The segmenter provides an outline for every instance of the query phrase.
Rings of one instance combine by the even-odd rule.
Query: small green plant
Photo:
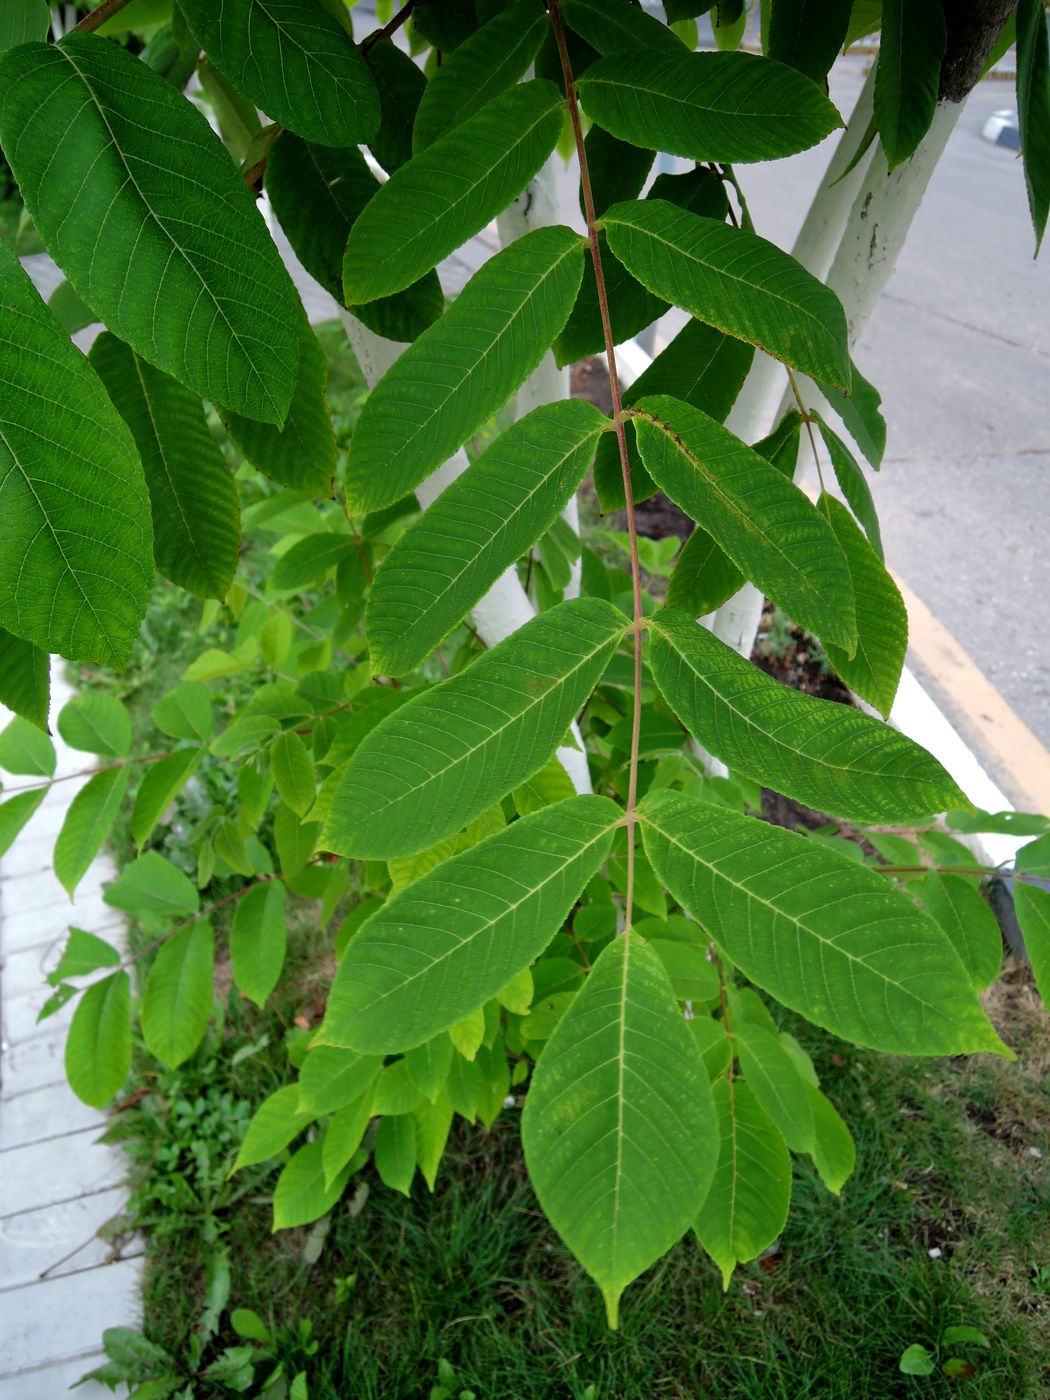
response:
[[[913,1376],[931,1376],[939,1365],[943,1374],[952,1379],[966,1379],[975,1375],[978,1369],[977,1363],[968,1356],[949,1354],[956,1348],[968,1349],[975,1347],[989,1349],[991,1344],[987,1337],[975,1327],[968,1325],[953,1325],[944,1329],[937,1344],[932,1350],[919,1343],[910,1344],[900,1356],[899,1368],[902,1373]]]

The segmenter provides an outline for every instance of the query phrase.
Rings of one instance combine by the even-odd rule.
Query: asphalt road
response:
[[[889,564],[947,627],[1046,747],[1050,748],[1050,632],[1045,611],[1050,574],[1050,242],[1037,263],[1020,161],[1015,153],[981,139],[981,129],[992,111],[1014,107],[1013,83],[989,79],[973,92],[937,168],[893,276],[856,350],[857,363],[881,391],[890,434],[884,466],[873,483]],[[789,249],[832,146],[786,161],[740,171],[758,231]],[[840,60],[832,76],[832,96],[847,113],[860,88],[867,59],[851,56]]]

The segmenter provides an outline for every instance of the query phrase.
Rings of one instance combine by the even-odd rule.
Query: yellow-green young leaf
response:
[[[419,153],[452,128],[472,116],[489,101],[517,81],[532,62],[548,29],[547,17],[539,0],[514,0],[453,51],[430,78],[423,93],[415,118],[413,130],[413,150]]]
[[[808,1085],[802,1078],[790,1054],[781,1044],[778,1037],[762,1025],[744,1021],[736,1027],[735,1046],[744,1076],[758,1103],[779,1131],[792,1151],[800,1153],[815,1151],[813,1114]]]
[[[377,88],[380,102],[380,121],[378,129],[368,143],[371,152],[386,171],[390,174],[412,157],[412,135],[415,116],[427,85],[427,79],[417,64],[390,39],[381,38],[368,49],[364,56]]]
[[[499,1004],[514,1014],[523,1016],[529,1014],[534,994],[534,985],[530,968],[525,968],[511,979],[497,994]]]
[[[649,474],[690,517],[703,522],[729,558],[795,620],[823,638],[851,649],[856,639],[852,585],[845,556],[826,517],[777,468],[703,412],[665,396],[653,396],[636,404],[635,431],[639,451]]]
[[[239,504],[235,484],[217,443],[208,428],[200,399],[177,381],[154,367],[107,331],[94,341],[88,359],[131,431],[145,471],[153,524],[155,560],[158,570],[175,583],[202,597],[225,598],[237,565],[240,541]]]
[[[375,673],[398,676],[412,669],[443,640],[503,572],[549,529],[582,479],[607,420],[596,408],[577,399],[538,407],[511,426],[407,528],[376,572],[367,612],[367,633]]]
[[[398,1114],[411,1112],[419,1103],[422,1097],[408,1073],[404,1060],[400,1059],[386,1066],[381,1070],[375,1085],[373,1104],[373,1114]]]
[[[316,774],[312,758],[302,738],[293,731],[283,731],[275,740],[271,748],[271,765],[277,791],[284,802],[301,817],[308,812],[315,798],[317,786]]]
[[[613,253],[649,290],[723,331],[760,348],[817,379],[849,390],[851,369],[845,316],[837,297],[789,255],[744,229],[736,229],[657,199],[617,204],[607,211],[602,220]]]
[[[1045,7],[1036,0],[1019,0],[1016,13],[1017,55],[1017,99],[1021,144],[1030,212],[1036,236],[1036,254],[1040,247],[1050,209],[1050,54]]]
[[[454,1052],[449,1035],[442,1033],[408,1051],[404,1057],[407,1074],[418,1091],[431,1102],[435,1101],[448,1079]]]
[[[234,979],[239,990],[261,1009],[279,980],[285,957],[286,931],[284,907],[286,891],[281,881],[271,880],[253,888],[237,902],[230,939]]]
[[[330,1184],[326,1184],[323,1162],[323,1140],[317,1139],[300,1147],[282,1169],[274,1188],[273,1203],[273,1231],[307,1225],[325,1215],[335,1206],[342,1194],[350,1174],[349,1162]]]
[[[430,1191],[434,1191],[437,1173],[447,1140],[452,1121],[454,1110],[447,1096],[442,1092],[434,1102],[428,1102],[418,1105],[412,1114],[415,1125],[417,1163]]]
[[[874,115],[890,170],[911,156],[930,126],[938,100],[941,61],[946,48],[947,32],[945,15],[941,6],[920,0],[883,0],[881,34],[874,89]]]
[[[371,1118],[372,1090],[368,1089],[362,1096],[334,1114],[325,1132],[323,1140],[322,1162],[326,1189],[331,1186],[351,1160],[359,1148]]]
[[[163,696],[154,704],[151,714],[154,723],[161,732],[172,738],[188,740],[205,745],[213,732],[214,719],[208,690],[203,683],[196,681],[182,683]]]
[[[448,1027],[448,1033],[455,1050],[468,1061],[474,1061],[484,1040],[485,1030],[485,1017],[484,1008],[480,1007]]]
[[[376,1055],[363,1055],[347,1050],[322,1046],[313,1047],[307,1055],[300,1072],[299,1091],[301,1108],[317,1115],[336,1112],[359,1098],[372,1087],[382,1067],[383,1057]]]
[[[231,437],[244,456],[259,470],[274,481],[295,491],[326,496],[331,494],[336,462],[336,446],[333,427],[325,395],[328,373],[327,361],[301,307],[296,307],[291,322],[298,328],[298,359],[290,405],[280,427],[237,414],[231,404],[219,409]]]
[[[813,1159],[823,1183],[832,1194],[838,1195],[854,1169],[856,1158],[855,1143],[848,1127],[831,1102],[814,1084],[806,1082],[805,1086],[810,1100],[814,1131]]]
[[[284,1086],[273,1093],[262,1102],[250,1121],[231,1172],[268,1160],[282,1151],[317,1115],[311,1111],[299,1108],[299,1087],[293,1084]]]
[[[997,979],[1002,963],[1002,930],[990,906],[978,888],[961,876],[931,871],[920,884],[911,886],[946,933],[969,970],[977,991],[983,991]]]
[[[18,794],[0,804],[0,857],[6,853],[41,804],[47,792],[46,787],[35,791],[30,791]]]
[[[511,636],[478,658],[467,670],[410,700],[376,726],[361,742],[339,778],[321,840],[325,849],[360,859],[383,859],[415,853],[454,833],[539,770],[561,742],[571,722],[607,666],[627,627],[626,617],[610,604],[597,598],[566,601],[531,620]]]
[[[198,913],[200,894],[186,875],[157,852],[151,851],[139,856],[124,867],[116,880],[107,886],[104,897],[106,904],[134,916],[157,915],[177,918]]]
[[[217,7],[212,0],[184,0],[180,7],[193,34],[216,67],[239,90],[274,121],[310,139],[332,147],[355,145],[370,138],[379,124],[379,99],[370,72],[353,40],[334,13],[317,0],[226,0]]]
[[[23,717],[15,716],[0,733],[0,768],[11,774],[50,778],[55,773],[56,755],[51,739],[36,726]]]
[[[85,976],[101,968],[119,965],[121,957],[117,949],[111,944],[95,935],[75,927],[70,927],[68,941],[57,966],[48,976],[48,984],[55,985],[70,977]]]
[[[647,855],[669,890],[748,979],[793,1010],[850,1042],[891,1053],[955,1054],[985,1051],[1009,1055],[980,1005],[965,967],[937,924],[879,874],[801,836],[684,795],[666,792],[646,795],[639,809]]]
[[[0,299],[5,307],[0,342],[0,414],[5,422],[0,450],[0,485],[5,505],[0,517],[0,626],[23,641],[71,657],[123,667],[145,611],[153,574],[146,483],[129,431],[82,357],[46,310],[27,276],[6,247],[0,247]],[[16,49],[0,60],[0,125],[3,129],[3,82],[8,63],[28,49]],[[70,472],[76,473],[77,491],[69,490]],[[13,155],[5,133],[5,150]]]
[[[814,81],[770,58],[734,53],[689,53],[679,43],[676,50],[621,52],[606,56],[590,66],[579,80],[580,99],[585,111],[607,131],[638,146],[651,147],[701,162],[739,162],[761,161],[791,155],[817,144],[843,122],[837,110]]]
[[[374,1161],[382,1183],[408,1197],[415,1170],[417,1145],[415,1120],[411,1114],[401,1114],[382,1118],[377,1131],[374,1147]]]
[[[106,840],[127,789],[130,773],[129,766],[120,766],[101,771],[95,774],[76,795],[67,812],[55,844],[53,862],[55,876],[72,898],[76,887]]]
[[[535,80],[509,88],[395,172],[352,226],[342,273],[347,304],[367,303],[410,286],[484,226],[521,192],[549,156],[561,129],[562,94],[552,82]]]
[[[738,395],[752,363],[755,348],[693,318],[622,395],[627,408],[650,394],[663,394],[700,409],[719,422],[724,422]],[[595,485],[605,513],[624,508],[624,484],[615,435],[608,434],[599,441],[594,462]],[[626,433],[635,501],[643,500],[657,489],[640,460],[632,424]]]
[[[512,793],[511,798],[519,816],[527,816],[553,804],[572,797],[575,791],[572,781],[556,754],[536,773]]]
[[[266,187],[281,225],[305,268],[341,304],[344,299],[342,265],[351,226],[381,185],[358,148],[332,149],[303,141],[288,131],[272,147],[267,161]],[[432,270],[402,292],[354,308],[356,316],[374,332],[399,341],[410,341],[442,314],[444,298],[436,271]]]
[[[478,271],[443,317],[407,348],[367,398],[351,442],[346,489],[349,510],[361,514],[388,506],[409,492],[486,422],[537,366],[570,312],[582,276],[584,243],[579,234],[556,225],[535,230],[497,254]]]
[[[720,1269],[725,1291],[737,1264],[753,1260],[777,1238],[787,1220],[791,1192],[791,1160],[784,1139],[759,1104],[748,1083],[727,1076],[717,1080],[713,1092],[721,1140],[718,1163],[710,1190],[696,1219],[695,1228],[701,1244]]]
[[[650,662],[655,682],[673,710],[704,746],[733,770],[823,812],[864,822],[899,822],[965,806],[968,800],[939,762],[913,740],[880,721],[849,706],[804,695],[778,682],[685,615],[665,608],[652,617]]]
[[[857,647],[852,657],[833,643],[824,644],[828,659],[843,680],[857,693],[885,715],[891,711],[903,669],[908,640],[908,620],[906,607],[896,583],[845,507],[835,498],[825,494],[818,503],[826,513],[846,557],[853,583],[857,623]]]
[[[528,1092],[521,1125],[528,1171],[541,1205],[562,1240],[602,1290],[610,1326],[617,1326],[618,1301],[624,1289],[683,1236],[697,1216],[712,1179],[717,1153],[717,1129],[708,1077],[698,1048],[682,1017],[661,961],[636,932],[613,941],[602,952],[541,1055]]]
[[[447,861],[387,901],[362,927],[345,952],[333,982],[321,1035],[324,1043],[384,1054],[417,1046],[452,1028],[499,993],[514,976],[531,965],[555,935],[581,891],[607,857],[622,811],[606,798],[581,795],[538,811]]]
[[[453,856],[470,849],[486,837],[504,829],[507,824],[502,805],[497,803],[469,824],[463,832],[439,842],[434,846],[413,856],[391,860],[388,864],[392,894],[398,893]]]
[[[0,703],[43,730],[47,728],[50,697],[50,658],[47,651],[19,638],[0,628]]]
[[[811,411],[810,416],[817,424],[829,454],[840,489],[855,516],[862,526],[879,560],[884,559],[879,523],[873,498],[861,468],[844,442],[817,413]]]
[[[65,1046],[65,1070],[70,1086],[81,1101],[97,1109],[105,1106],[123,1086],[130,1068],[131,1050],[130,982],[127,972],[117,971],[88,987],[83,993],[75,1010]]]
[[[198,766],[202,756],[202,750],[188,747],[179,749],[148,767],[135,798],[131,820],[131,835],[140,849]]]
[[[59,713],[57,725],[60,734],[67,745],[80,751],[110,758],[124,758],[129,754],[132,743],[132,726],[130,716],[124,704],[113,696],[103,691],[85,691],[67,702]]]
[[[27,44],[0,59],[0,139],[41,238],[85,302],[111,330],[147,360],[206,398],[267,422],[282,422],[291,400],[299,351],[296,335],[297,296],[250,193],[203,113],[130,52],[94,34],[71,34],[59,45]]]
[[[148,1051],[172,1070],[190,1057],[203,1039],[210,1018],[213,989],[214,939],[210,921],[205,917],[177,931],[161,947],[147,977],[141,1016],[143,1035]]]

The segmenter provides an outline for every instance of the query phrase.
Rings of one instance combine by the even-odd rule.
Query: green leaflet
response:
[[[143,1037],[150,1052],[170,1069],[176,1068],[193,1054],[204,1036],[211,1013],[213,985],[214,937],[210,920],[203,918],[176,931],[161,947],[147,977],[141,1015]]]
[[[282,799],[298,816],[303,817],[309,810],[316,796],[317,784],[315,767],[310,753],[302,738],[293,731],[286,731],[279,734],[271,746],[271,767],[278,793]]]
[[[344,300],[342,267],[347,242],[352,225],[381,186],[357,147],[339,150],[311,144],[287,132],[271,148],[266,171],[266,186],[279,221],[306,270],[341,304]],[[430,270],[406,290],[354,308],[354,315],[377,334],[399,341],[411,341],[443,313],[444,299],[436,271]]]
[[[230,940],[234,979],[239,990],[259,1007],[263,1006],[279,980],[285,959],[286,929],[284,909],[286,890],[281,880],[270,880],[251,889],[236,905]]]
[[[65,1071],[71,1088],[81,1101],[93,1107],[102,1108],[114,1097],[126,1080],[131,1060],[131,1014],[130,981],[127,972],[116,971],[85,989],[75,1010],[65,1046]]]
[[[105,332],[94,341],[88,359],[130,429],[143,464],[149,494],[154,536],[154,556],[158,570],[173,582],[202,597],[224,599],[238,564],[240,541],[239,504],[236,487],[219,448],[209,431],[200,399],[174,379],[153,367],[112,334]]]
[[[902,673],[908,641],[908,621],[906,608],[897,585],[845,507],[833,497],[824,496],[820,503],[827,515],[845,554],[852,578],[857,620],[857,648],[852,657],[834,644],[824,644],[828,659],[845,682],[884,715],[889,715]]]
[[[623,394],[623,405],[628,408],[650,394],[664,394],[701,410],[723,424],[739,394],[753,360],[754,348],[693,318]],[[617,444],[612,434],[599,442],[594,463],[595,484],[604,513],[624,508],[624,488]],[[640,461],[632,427],[628,427],[627,440],[635,502],[643,500],[657,489]]]
[[[268,1160],[283,1150],[316,1116],[312,1111],[299,1109],[299,1087],[294,1083],[278,1089],[264,1100],[255,1112],[248,1126],[231,1173],[244,1167]]]
[[[838,1195],[854,1169],[856,1158],[855,1144],[848,1127],[834,1106],[814,1083],[807,1083],[814,1124],[814,1142],[813,1159],[823,1183],[832,1194]]]
[[[684,52],[681,42],[673,32],[658,20],[647,14],[631,0],[564,0],[562,10],[565,23],[600,54],[604,55],[632,50],[648,55],[656,48],[680,54]]]
[[[761,1025],[744,1021],[735,1029],[735,1043],[742,1071],[758,1103],[783,1137],[792,1152],[813,1152],[815,1145],[813,1111],[807,1085],[789,1052],[783,1046],[776,1035]]]
[[[1016,913],[1037,988],[1045,1006],[1050,1004],[1050,890],[1019,880],[1014,881],[1014,900]]]
[[[844,44],[851,13],[851,0],[778,0],[777,4],[770,6],[768,38],[765,49],[770,57],[797,69],[815,82],[822,84]]]
[[[651,291],[723,331],[755,345],[814,378],[848,390],[851,383],[846,320],[837,297],[790,256],[754,234],[686,211],[658,199],[615,205],[601,219],[614,255]]]
[[[0,858],[8,851],[20,833],[38,809],[47,793],[47,788],[41,788],[17,794],[0,803]]]
[[[763,589],[789,616],[822,638],[852,649],[856,640],[852,587],[846,559],[829,524],[807,497],[774,466],[701,411],[661,395],[643,399],[635,405],[635,433],[640,455],[649,474],[688,515],[701,522],[743,574]]]
[[[157,916],[178,918],[197,914],[199,907],[199,895],[196,887],[185,874],[157,852],[150,851],[132,860],[105,890],[104,899],[109,906],[137,917]]]
[[[456,832],[542,767],[563,737],[571,721],[607,666],[628,624],[622,612],[601,599],[565,601],[537,617],[474,662],[466,671],[408,701],[374,728],[357,747],[336,788],[321,841],[322,848],[363,859],[411,855]]]
[[[274,1187],[273,1202],[273,1231],[307,1225],[327,1214],[337,1203],[344,1190],[350,1174],[351,1164],[347,1164],[331,1183],[327,1183],[323,1163],[323,1139],[317,1139],[301,1146],[283,1168]]]
[[[812,147],[843,123],[835,107],[816,84],[793,69],[766,57],[732,53],[689,53],[676,41],[677,50],[621,52],[599,59],[580,76],[579,97],[588,115],[613,134],[645,148],[654,148],[701,162],[754,162],[787,156]]]
[[[375,158],[389,174],[412,158],[412,134],[415,117],[428,81],[416,63],[391,40],[384,38],[372,45],[364,55],[378,92],[380,105],[380,125],[368,143]]]
[[[454,1111],[449,1098],[442,1092],[435,1101],[420,1104],[412,1111],[415,1130],[417,1163],[429,1189],[433,1194],[437,1174],[453,1119]]]
[[[349,1163],[360,1146],[371,1117],[372,1091],[368,1090],[358,1099],[337,1112],[330,1120],[323,1139],[323,1151],[322,1155],[325,1186],[329,1187]]]
[[[561,94],[551,82],[535,80],[510,88],[395,172],[356,221],[349,237],[342,274],[348,304],[365,303],[407,288],[480,229],[522,190],[548,157],[561,130]]]
[[[0,293],[5,311],[0,337],[0,579],[0,625],[24,642],[77,659],[96,661],[119,667],[125,663],[145,611],[153,576],[146,485],[130,434],[89,367],[45,308],[11,252],[0,246]],[[0,60],[0,84],[8,63],[25,48]],[[77,491],[69,489],[69,471],[77,474]]]
[[[47,651],[19,638],[0,628],[0,703],[19,715],[46,731],[50,704],[50,658]]]
[[[686,615],[665,608],[650,618],[650,665],[655,682],[674,711],[707,749],[732,770],[821,811],[863,822],[900,822],[967,805],[967,799],[939,762],[918,744],[882,722],[851,707],[805,695],[779,683]]]
[[[302,1109],[317,1114],[336,1112],[358,1099],[372,1087],[382,1067],[382,1056],[360,1054],[341,1049],[316,1045],[307,1055],[301,1070],[299,1086],[299,1102]]]
[[[549,529],[582,479],[593,454],[595,441],[609,422],[595,407],[576,399],[540,406],[508,428],[461,476],[447,487],[395,544],[375,576],[367,613],[367,635],[375,673],[395,676],[410,671],[440,643],[504,571]]]
[[[637,197],[645,184],[656,154],[622,141],[593,124],[585,137],[585,150],[595,211],[599,217],[611,204]],[[581,188],[580,197],[580,213],[585,213]]]
[[[720,546],[706,530],[697,527],[689,537],[678,556],[667,590],[667,605],[696,618],[714,611],[735,594],[745,581],[744,576]]]
[[[124,704],[114,696],[103,691],[89,690],[75,696],[64,705],[58,716],[57,727],[62,738],[71,748],[105,757],[124,758],[130,753],[133,738],[131,718]]]
[[[413,135],[413,149],[419,153],[448,131],[474,114],[489,101],[519,79],[534,60],[548,28],[547,16],[539,0],[514,0],[448,56],[428,81],[416,114]]]
[[[651,324],[668,308],[668,303],[637,280],[610,251],[605,233],[600,232],[599,241],[607,304],[614,343],[618,344],[634,336]],[[557,363],[562,366],[604,349],[603,315],[592,264],[588,258],[582,284],[570,317],[553,347]],[[723,183],[706,168],[698,167],[684,174],[659,174],[645,199],[664,201],[708,218],[724,221],[728,210],[728,198]]]
[[[451,1040],[447,1034],[442,1033],[430,1040],[408,1051],[404,1058],[408,1077],[416,1089],[429,1101],[434,1102],[445,1086],[452,1063],[453,1049]]]
[[[56,755],[53,743],[46,733],[26,719],[15,716],[0,732],[0,768],[11,774],[45,777],[54,776],[56,764]]]
[[[1036,0],[1019,0],[1016,12],[1017,58],[1016,88],[1022,152],[1029,206],[1036,237],[1036,255],[1040,247],[1050,209],[1050,44],[1048,40],[1046,8]]]
[[[392,504],[417,486],[497,410],[537,366],[570,312],[582,276],[584,239],[565,227],[539,228],[504,249],[481,268],[447,312],[400,356],[366,400],[351,442],[346,489],[350,512],[363,513]]]
[[[209,692],[203,683],[192,681],[181,683],[160,698],[154,705],[151,712],[153,722],[161,732],[174,739],[190,740],[195,743],[206,744],[212,733],[214,721]]]
[[[383,1183],[390,1188],[408,1197],[415,1171],[417,1146],[415,1119],[408,1113],[382,1117],[376,1135],[373,1154],[375,1167]]]
[[[722,1272],[723,1290],[727,1290],[736,1265],[754,1259],[777,1238],[787,1220],[791,1191],[791,1160],[784,1139],[759,1104],[748,1083],[725,1076],[716,1081],[713,1092],[721,1144],[715,1176],[695,1223],[697,1238]]]
[[[44,243],[85,302],[112,331],[150,362],[206,398],[267,422],[283,422],[292,396],[298,352],[295,328],[296,294],[249,192],[202,113],[129,52],[98,36],[73,34],[58,45],[26,45],[0,58],[0,139]]]
[[[0,50],[8,49],[33,40],[42,41],[46,39],[50,23],[50,15],[46,0],[9,0],[0,10]]]
[[[274,121],[311,140],[333,147],[353,145],[369,139],[379,124],[379,98],[369,70],[349,34],[332,12],[316,0],[225,0],[217,6],[213,0],[179,0],[190,29],[217,68]]]
[[[717,1128],[707,1073],[696,1042],[679,1012],[663,963],[635,932],[607,944],[543,1050],[531,1082],[522,1121],[522,1135],[529,1175],[541,1205],[564,1242],[602,1290],[610,1326],[617,1326],[618,1301],[625,1287],[680,1239],[694,1221],[711,1184],[717,1153]]]
[[[298,328],[299,357],[294,390],[285,421],[282,428],[238,415],[227,406],[219,409],[233,441],[253,465],[279,484],[308,494],[331,495],[336,462],[336,443],[325,395],[328,372],[327,361],[302,308],[297,307],[292,318]]]
[[[348,947],[335,976],[320,1037],[323,1043],[376,1053],[390,1053],[420,1046],[483,1006],[535,960],[558,931],[577,897],[608,855],[622,813],[614,803],[596,796],[580,796],[555,804],[518,821],[444,863],[388,900],[362,927]]]
[[[198,765],[202,756],[201,750],[187,747],[178,749],[148,767],[135,798],[130,825],[132,837],[141,849],[161,817],[166,812]]]
[[[56,877],[72,898],[77,886],[107,838],[126,791],[130,775],[129,766],[119,766],[97,772],[76,795],[67,812],[54,847],[53,868]]]
[[[877,514],[873,498],[861,468],[844,442],[817,413],[811,412],[810,416],[816,423],[828,451],[839,487],[854,514],[863,527],[873,549],[881,562],[884,557]]]
[[[1009,1055],[981,1008],[964,966],[939,927],[879,874],[796,834],[677,793],[648,794],[639,807],[646,853],[670,892],[699,922],[747,978],[793,1010],[855,1044],[892,1053],[951,1054],[984,1051]]]
[[[999,976],[1003,955],[1002,931],[991,907],[977,888],[966,879],[954,874],[932,870],[916,888],[923,905],[945,932],[968,969],[976,989],[983,992]]]
[[[874,92],[874,115],[890,170],[911,156],[930,126],[937,103],[941,62],[947,42],[946,22],[942,6],[922,0],[883,0],[881,33]]]
[[[879,471],[886,444],[886,424],[881,412],[881,395],[862,375],[855,364],[851,364],[851,389],[848,395],[826,383],[821,385],[822,392],[873,469]]]

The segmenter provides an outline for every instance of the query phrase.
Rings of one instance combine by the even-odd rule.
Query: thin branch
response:
[[[549,0],[549,13],[562,67],[569,113],[579,162],[585,214],[608,366],[614,425],[622,473],[630,549],[633,607],[634,673],[632,728],[627,805],[627,881],[625,915],[625,933],[629,935],[633,917],[635,862],[635,836],[641,716],[643,607],[637,531],[622,398],[615,359],[615,348],[601,254],[593,195],[574,81],[558,0]]]
[[[127,6],[132,0],[102,0],[98,7],[79,21],[68,33],[88,33],[96,30],[100,27],[109,19]]]
[[[94,775],[132,764],[152,763],[170,756],[175,751],[164,751],[159,753],[123,759],[109,764],[77,771],[56,777],[49,778],[41,782],[2,789],[4,798],[15,794],[48,789],[56,783]]]
[[[418,0],[408,0],[384,27],[365,38],[360,47],[361,52],[365,53],[378,42],[385,38],[391,38],[404,24],[410,17]]]

